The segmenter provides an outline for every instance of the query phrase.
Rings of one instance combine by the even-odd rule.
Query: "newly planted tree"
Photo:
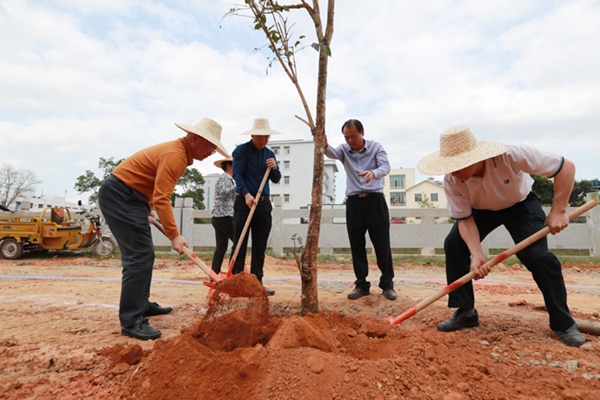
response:
[[[318,312],[317,267],[317,258],[322,208],[322,200],[324,161],[324,144],[326,109],[328,58],[331,54],[331,41],[333,33],[335,0],[327,0],[327,11],[323,14],[318,0],[309,1],[301,0],[297,3],[284,5],[272,0],[245,0],[245,4],[232,8],[229,14],[240,15],[249,12],[254,21],[254,28],[263,32],[267,40],[267,47],[272,53],[269,66],[274,62],[279,63],[293,84],[301,100],[305,115],[296,117],[304,122],[310,130],[314,141],[314,153],[313,176],[309,225],[304,250],[297,262],[302,281],[301,303],[303,312]],[[314,26],[315,41],[309,46],[318,52],[318,74],[316,91],[317,95],[314,109],[309,106],[299,81],[295,54],[306,47],[302,42],[307,39],[302,35],[295,38],[291,29],[293,25],[287,18],[294,10],[303,10],[307,12]]]

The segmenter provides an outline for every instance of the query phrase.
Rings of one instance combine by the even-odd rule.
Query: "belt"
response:
[[[357,194],[349,196],[347,197],[351,198],[364,198],[372,196],[383,196],[383,193],[377,192],[362,192]]]
[[[270,198],[270,196],[262,196],[257,200],[260,201],[269,200]],[[235,192],[236,196],[245,197],[240,194]]]

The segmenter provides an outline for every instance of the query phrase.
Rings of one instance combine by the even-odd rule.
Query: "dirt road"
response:
[[[381,318],[399,314],[444,286],[444,269],[425,265],[396,265],[398,301],[387,301],[375,285],[370,296],[351,301],[345,296],[352,288],[353,274],[350,265],[321,265],[319,272],[320,313],[299,317],[300,283],[294,262],[269,258],[265,270],[265,285],[277,291],[269,300],[271,312],[267,319],[248,308],[233,307],[232,311],[207,321],[201,321],[206,311],[208,288],[201,284],[206,277],[191,261],[156,260],[151,300],[175,307],[170,315],[150,318],[152,325],[163,331],[163,338],[146,343],[121,336],[117,315],[120,286],[120,261],[63,257],[40,259],[0,260],[0,399],[210,399],[405,399],[598,399],[600,391],[600,338],[587,334],[588,342],[580,348],[565,347],[549,328],[541,296],[527,271],[519,265],[499,265],[486,279],[475,283],[480,327],[452,333],[440,333],[434,326],[450,315],[444,298],[395,328]],[[599,320],[600,266],[590,265],[569,265],[564,268],[571,310],[576,319]],[[370,278],[376,280],[380,274],[373,264]]]

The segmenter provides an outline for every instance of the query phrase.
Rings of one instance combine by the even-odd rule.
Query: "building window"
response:
[[[390,195],[390,205],[395,206],[399,206],[406,205],[405,194],[404,192],[391,192]]]
[[[288,160],[284,161],[284,169],[289,169],[290,167],[290,161],[286,161]]]
[[[275,155],[279,154],[279,147],[273,147],[272,149]]]
[[[284,176],[284,183],[285,185],[289,185],[290,183],[290,177],[288,176]]]
[[[288,194],[284,194],[284,202],[289,203],[290,201],[290,195]]]
[[[433,201],[437,202],[438,200],[438,193],[431,193],[431,201]]]
[[[415,201],[418,202],[422,201],[422,194],[420,193],[416,193],[415,196]]]
[[[405,188],[405,175],[391,175],[390,178],[390,188],[394,188],[403,189]]]
[[[290,154],[290,146],[284,146],[284,154]]]

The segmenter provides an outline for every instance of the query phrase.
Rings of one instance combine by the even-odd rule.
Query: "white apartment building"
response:
[[[283,209],[297,209],[309,206],[311,202],[314,152],[314,141],[306,141],[299,139],[290,140],[270,140],[268,146],[275,154],[282,177],[280,182],[276,184],[269,182],[271,198],[281,196]],[[335,204],[336,198],[336,175],[338,168],[335,161],[325,158],[324,163],[323,192],[322,204]],[[220,173],[206,174],[204,187],[205,195],[204,204],[208,210],[213,208],[214,189]]]

